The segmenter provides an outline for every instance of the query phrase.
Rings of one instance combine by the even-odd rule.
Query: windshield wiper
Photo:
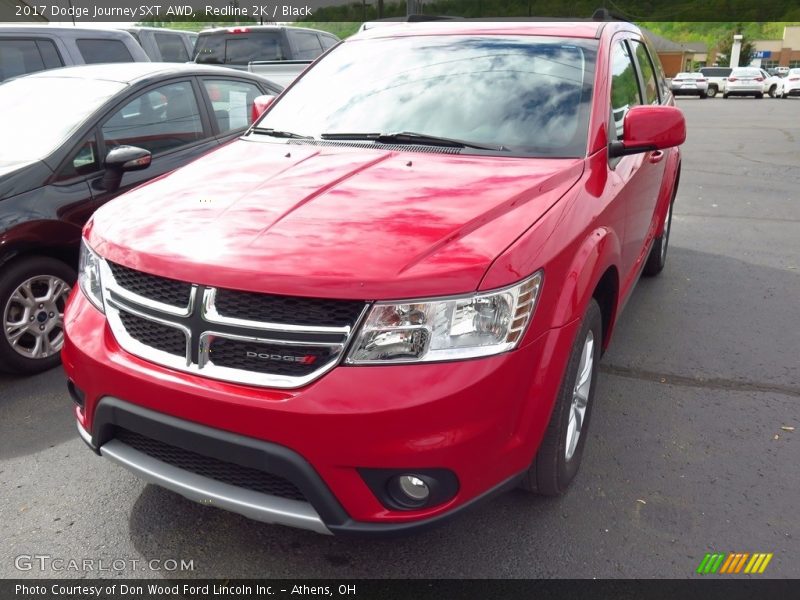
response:
[[[422,144],[461,148],[471,148],[498,151],[509,151],[505,146],[494,146],[456,139],[413,132],[404,131],[395,133],[324,133],[319,136],[327,140],[367,140],[390,144]]]
[[[269,128],[259,128],[257,127],[252,130],[256,133],[280,138],[303,139],[315,139],[311,136],[303,135],[287,131],[282,131]]]

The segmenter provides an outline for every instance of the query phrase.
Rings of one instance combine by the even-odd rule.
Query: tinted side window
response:
[[[641,71],[644,87],[643,91],[646,104],[659,104],[659,99],[656,75],[648,52],[645,46],[641,42],[632,41],[633,46],[639,67]]]
[[[135,98],[113,114],[102,127],[102,133],[108,149],[121,145],[131,145],[146,149],[155,154],[176,149],[202,139],[203,135],[202,123],[193,89],[189,81],[165,85],[149,91]]]
[[[59,54],[54,43],[50,40],[37,40],[37,45],[43,60],[46,69],[61,67],[64,63]]]
[[[196,62],[210,64],[230,64],[245,65],[252,61],[284,60],[281,44],[280,33],[276,31],[270,32],[252,32],[248,34],[230,34],[226,33],[201,35],[198,40],[195,50]]]
[[[126,62],[133,62],[133,58],[124,43],[118,40],[106,39],[78,39],[76,43],[81,54],[86,64]]]
[[[320,41],[324,50],[326,50],[336,45],[340,41],[333,37],[325,35],[319,35]]]
[[[299,60],[312,60],[316,58],[321,54],[323,50],[318,37],[314,32],[307,32],[293,31],[291,35],[296,49],[296,54],[295,58]]]
[[[623,130],[623,120],[629,108],[641,104],[640,91],[635,71],[628,47],[624,42],[617,42],[613,46],[611,58],[611,73],[612,77],[611,92],[611,100],[613,125],[610,132],[611,137],[622,138]]]
[[[182,39],[179,35],[163,33],[155,33],[154,37],[157,46],[161,55],[161,60],[165,62],[185,62],[189,61],[189,56]]]
[[[713,67],[708,68],[702,68],[701,73],[708,77],[728,77],[732,70],[731,68]]]
[[[44,70],[45,66],[41,55],[34,40],[0,40],[0,81],[28,73]]]

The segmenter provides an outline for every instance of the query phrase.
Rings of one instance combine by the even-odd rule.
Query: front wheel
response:
[[[707,91],[707,96],[711,98],[714,98],[717,94],[718,91],[716,87],[710,86]]]
[[[770,87],[769,92],[770,97],[775,98],[778,96],[777,87],[778,86],[774,85]]]
[[[0,314],[3,328],[0,337],[0,370],[21,374],[35,374],[49,369],[60,363],[60,353],[64,340],[64,327],[63,316],[65,305],[76,276],[75,271],[64,263],[50,257],[34,257],[20,259],[10,264],[0,275]]]
[[[756,100],[757,99],[763,99],[763,93],[759,93],[755,95]]]
[[[585,312],[571,352],[567,367],[544,438],[531,466],[520,484],[522,488],[544,495],[556,496],[564,493],[578,472],[588,434],[588,427],[596,388],[599,358],[601,353],[602,333],[602,315],[597,301],[592,298]]]

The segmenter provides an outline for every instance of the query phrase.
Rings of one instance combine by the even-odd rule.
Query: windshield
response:
[[[125,84],[107,81],[93,81],[80,78],[34,77],[23,77],[0,85],[0,131],[2,135],[0,143],[0,164],[23,162],[43,159],[59,146],[92,113],[113,95],[124,88]]]
[[[586,152],[589,108],[593,85],[596,42],[591,40],[506,35],[502,36],[422,36],[352,41],[341,44],[302,77],[260,121],[257,127],[318,138],[323,135],[336,139],[336,134],[382,134],[406,132],[461,140],[486,147],[503,147],[502,153],[532,156],[582,157]],[[464,152],[485,152],[467,147]]]

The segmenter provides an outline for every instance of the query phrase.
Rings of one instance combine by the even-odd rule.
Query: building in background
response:
[[[800,68],[800,26],[788,26],[784,28],[783,38],[780,40],[756,40],[754,43],[756,51],[756,55],[751,64],[765,69],[779,67]]]

